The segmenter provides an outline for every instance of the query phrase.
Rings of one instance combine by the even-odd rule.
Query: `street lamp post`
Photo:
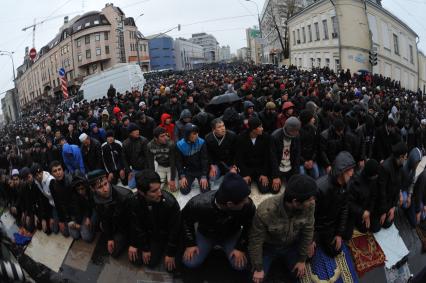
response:
[[[0,50],[0,56],[9,56],[12,62],[13,74],[14,87],[16,92],[16,95],[18,94],[16,84],[16,79],[15,68],[13,56],[14,52],[4,51],[6,50]],[[16,96],[14,97],[15,102],[18,112],[18,116],[20,117],[21,115],[20,111],[19,98],[17,101]]]
[[[247,2],[251,2],[255,4],[257,9],[258,20],[259,28],[260,37],[261,43],[260,41],[261,51],[261,61],[263,64],[263,38],[261,24],[259,8],[257,2],[256,2],[253,0],[246,0]]]
[[[140,41],[139,36],[140,35],[136,34],[136,45],[137,57],[139,68],[141,68],[140,52],[139,48],[140,46],[139,39]],[[136,25],[136,20],[145,14],[143,13],[142,13],[135,19],[135,23]]]

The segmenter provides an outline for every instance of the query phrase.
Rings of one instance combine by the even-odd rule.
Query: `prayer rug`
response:
[[[350,255],[350,251],[344,243],[343,245],[342,252],[334,258],[328,256],[319,248],[317,248],[315,255],[309,263],[307,263],[305,276],[298,281],[301,283],[355,283],[359,282],[353,262]]]
[[[361,277],[367,272],[377,267],[384,265],[385,261],[385,255],[383,251],[376,241],[374,237],[370,234],[364,234],[362,235],[357,235],[350,240],[348,244],[352,254],[355,263],[355,267],[357,271],[357,274]]]

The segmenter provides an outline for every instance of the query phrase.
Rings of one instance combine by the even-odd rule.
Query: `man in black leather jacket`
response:
[[[223,182],[218,191],[212,191],[193,197],[187,204],[182,212],[185,251],[183,257],[183,261],[184,265],[190,268],[195,268],[201,265],[207,257],[211,249],[216,245],[222,246],[233,268],[237,270],[241,270],[245,269],[247,262],[246,253],[248,241],[248,234],[255,211],[255,207],[252,201],[249,197],[250,191],[246,182],[237,174],[230,172],[225,175]],[[195,223],[199,223],[197,229],[195,229]]]
[[[95,210],[97,214],[102,232],[105,233],[107,240],[107,247],[109,254],[114,257],[118,257],[122,251],[126,248],[128,227],[128,211],[129,203],[132,197],[132,193],[130,190],[117,186],[112,185],[108,182],[107,173],[103,170],[96,170],[88,173],[88,178],[91,188],[95,205]]]
[[[340,253],[343,241],[351,239],[352,232],[347,229],[349,211],[347,185],[354,172],[354,168],[356,165],[355,161],[350,153],[346,151],[342,151],[337,156],[333,164],[332,169],[330,174],[325,175],[317,180],[317,184],[319,191],[317,198],[317,202],[315,216],[315,237],[317,244],[319,244],[325,253],[332,257],[336,256]]]
[[[129,236],[130,244],[128,251],[129,261],[138,263],[142,262],[150,267],[154,267],[158,265],[164,255],[164,265],[168,271],[174,270],[176,266],[175,259],[179,239],[180,223],[180,208],[178,203],[172,194],[166,191],[162,191],[160,177],[154,170],[148,169],[137,174],[136,179],[138,192],[136,198],[132,199],[130,206],[130,219],[131,223]]]

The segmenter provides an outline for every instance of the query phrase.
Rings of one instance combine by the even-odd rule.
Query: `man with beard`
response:
[[[308,257],[313,255],[309,253],[309,247],[314,235],[314,225],[315,197],[317,194],[317,186],[314,180],[308,176],[304,175],[293,175],[290,179],[283,194],[271,197],[260,204],[257,209],[249,236],[249,253],[254,271],[253,278],[254,283],[260,283],[266,278],[271,265],[274,260],[279,257],[283,258],[285,265],[292,274],[295,281],[297,277],[302,277],[305,272],[305,262]]]

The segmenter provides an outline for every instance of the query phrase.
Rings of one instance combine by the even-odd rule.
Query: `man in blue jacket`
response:
[[[80,149],[77,145],[71,145],[67,143],[65,139],[61,139],[62,147],[62,155],[64,163],[68,172],[68,173],[72,174],[77,170],[78,170],[83,174],[85,174],[85,169],[82,156]]]
[[[184,127],[184,137],[177,142],[177,150],[176,166],[179,174],[180,192],[185,195],[189,193],[193,182],[197,178],[200,186],[201,192],[207,192],[209,189],[209,184],[207,179],[208,169],[207,151],[205,141],[198,136],[198,127],[188,122]]]

